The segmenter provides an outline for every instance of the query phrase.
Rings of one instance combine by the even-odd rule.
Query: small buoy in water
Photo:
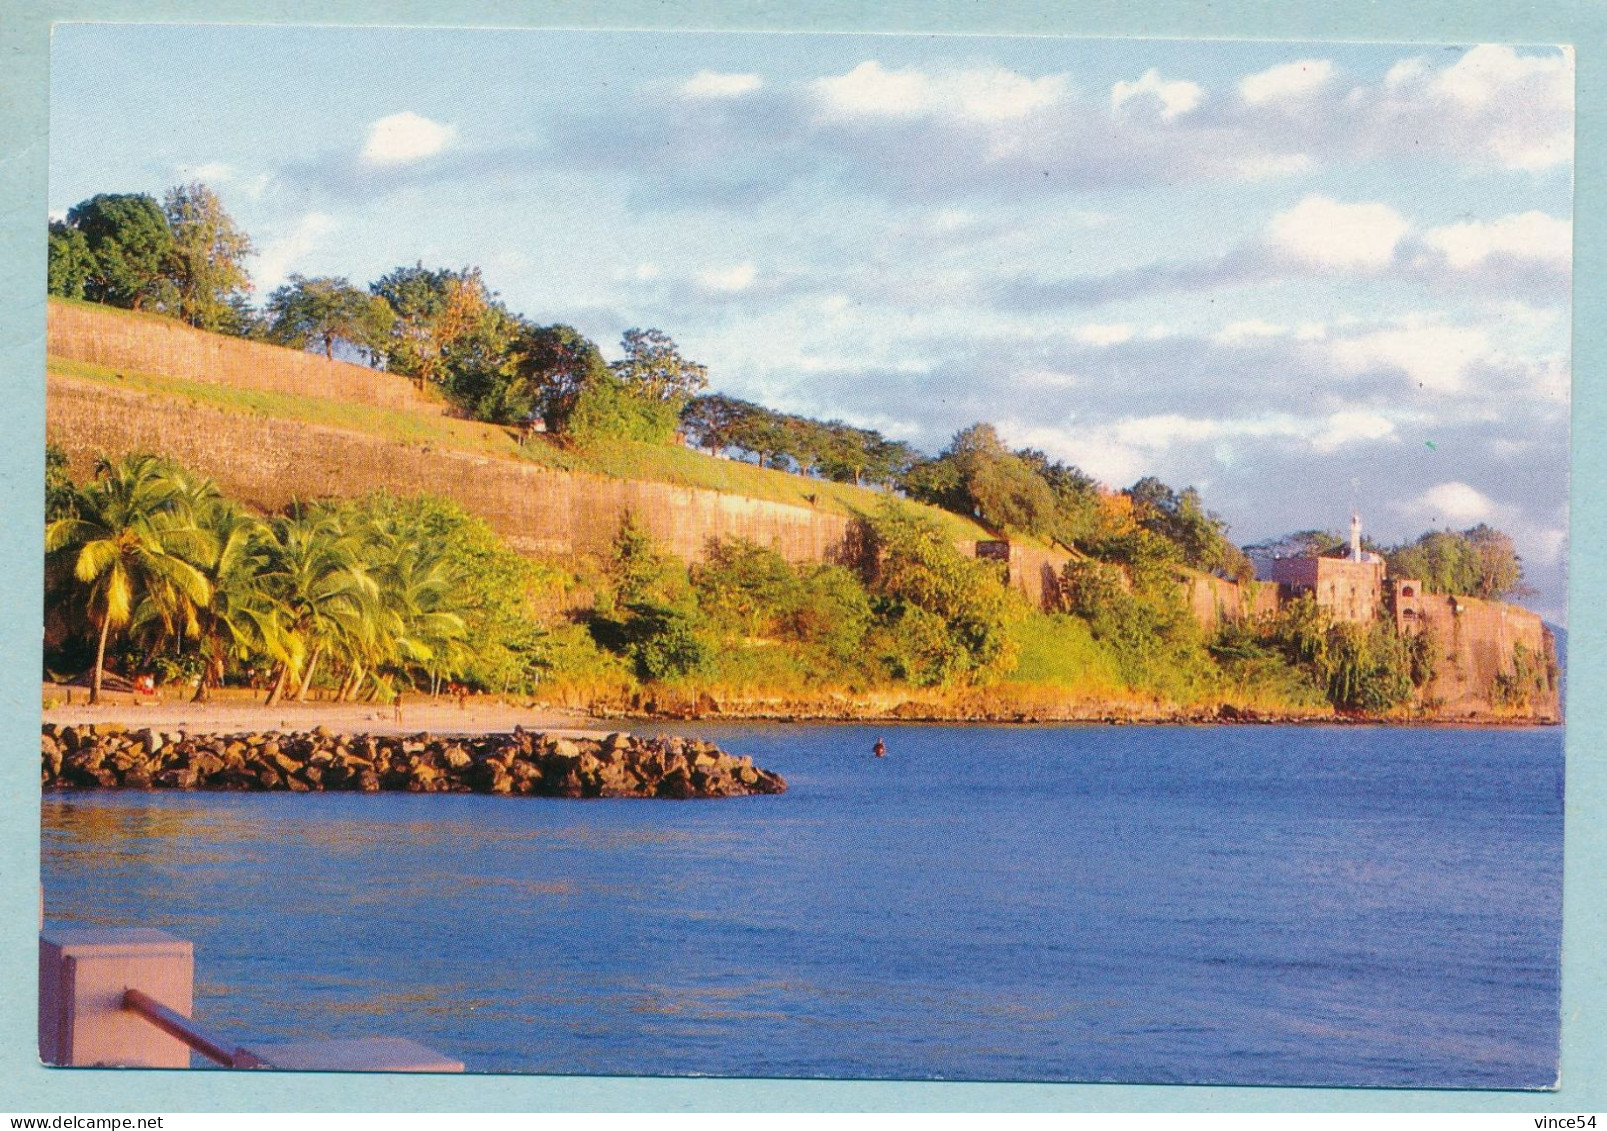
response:
[[[873,752],[876,757],[881,758],[886,756],[886,746],[883,740],[879,737],[876,741],[873,747]]]

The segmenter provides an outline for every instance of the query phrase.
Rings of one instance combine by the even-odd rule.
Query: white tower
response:
[[[1350,529],[1350,561],[1359,562],[1363,561],[1361,543],[1361,519],[1358,511],[1353,511]]]

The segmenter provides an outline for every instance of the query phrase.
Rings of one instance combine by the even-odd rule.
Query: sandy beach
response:
[[[125,692],[103,692],[101,704],[89,706],[87,688],[42,684],[43,722],[62,724],[117,722],[132,726],[203,733],[231,733],[258,730],[305,731],[321,725],[338,732],[384,735],[426,732],[439,735],[511,732],[516,727],[573,737],[594,737],[618,730],[586,714],[486,696],[469,696],[462,707],[451,697],[412,696],[404,699],[399,723],[392,706],[374,703],[282,702],[271,707],[262,705],[262,693],[223,691],[206,704],[191,703],[183,697],[137,695]]]

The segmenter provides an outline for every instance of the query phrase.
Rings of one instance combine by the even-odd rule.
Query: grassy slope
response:
[[[739,461],[719,459],[678,446],[619,441],[586,449],[568,447],[542,436],[520,449],[509,429],[446,416],[366,405],[332,398],[271,392],[196,381],[51,357],[46,364],[50,374],[98,382],[163,398],[230,411],[351,430],[407,443],[421,443],[516,460],[526,460],[557,470],[670,483],[855,516],[873,513],[888,496],[882,492],[765,469]],[[982,527],[958,515],[917,504],[907,504],[936,519],[954,541],[990,537]]]

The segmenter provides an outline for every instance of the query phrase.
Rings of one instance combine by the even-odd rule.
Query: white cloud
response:
[[[1296,99],[1315,93],[1325,86],[1334,75],[1334,66],[1329,60],[1305,59],[1290,63],[1278,65],[1243,78],[1239,84],[1240,95],[1247,104],[1260,106],[1275,102]]]
[[[1357,373],[1382,366],[1399,370],[1424,389],[1439,393],[1455,392],[1463,388],[1468,368],[1476,362],[1493,358],[1490,343],[1485,331],[1479,328],[1443,325],[1409,320],[1406,325],[1334,342],[1331,347],[1333,358],[1341,368]]]
[[[271,290],[283,282],[293,271],[300,260],[318,247],[323,238],[339,226],[335,218],[320,212],[310,212],[301,216],[288,233],[263,245],[257,255],[252,274],[258,288],[263,291]]]
[[[1129,341],[1134,335],[1134,327],[1124,324],[1086,324],[1076,329],[1073,333],[1075,340],[1084,345],[1100,347],[1116,345]]]
[[[1466,155],[1492,156],[1507,169],[1542,170],[1570,161],[1573,153],[1574,55],[1571,48],[1524,55],[1505,45],[1480,45],[1469,50],[1451,65],[1437,70],[1425,58],[1402,60],[1387,74],[1381,97],[1372,108],[1374,128],[1381,127],[1400,142],[1436,142]]]
[[[1408,223],[1390,206],[1378,202],[1344,203],[1322,195],[1309,195],[1294,207],[1275,216],[1267,228],[1267,241],[1276,249],[1315,266],[1348,269],[1377,270],[1387,266],[1393,258],[1396,246],[1409,229]]]
[[[1452,267],[1465,270],[1478,266],[1494,254],[1566,265],[1572,260],[1572,228],[1570,222],[1535,210],[1503,217],[1491,222],[1465,222],[1432,229],[1424,234],[1424,241],[1441,252]]]
[[[698,284],[708,290],[733,293],[745,290],[753,284],[757,275],[756,266],[751,262],[744,262],[727,267],[705,269],[696,275]]]
[[[1139,96],[1149,95],[1159,102],[1161,108],[1160,115],[1163,120],[1170,121],[1196,108],[1204,98],[1204,90],[1197,84],[1184,80],[1163,80],[1156,68],[1151,68],[1138,79],[1131,82],[1119,81],[1112,86],[1111,107],[1113,112],[1118,111],[1125,103]]]
[[[1217,344],[1227,346],[1241,345],[1255,339],[1279,336],[1286,332],[1284,327],[1258,319],[1250,319],[1230,323],[1215,335],[1212,340]]]
[[[184,181],[199,181],[214,187],[233,180],[234,170],[232,166],[223,162],[209,162],[196,165],[180,164],[175,168],[180,179]]]
[[[732,98],[753,92],[761,87],[763,81],[759,75],[750,73],[723,73],[703,69],[680,87],[680,94],[692,98]]]
[[[1430,72],[1429,62],[1421,56],[1401,60],[1392,66],[1385,76],[1384,83],[1386,88],[1394,89],[1409,85],[1420,80]]]
[[[1064,74],[1035,79],[998,67],[931,73],[915,68],[888,70],[873,60],[862,63],[846,74],[818,79],[813,86],[824,114],[847,118],[913,118],[929,116],[946,117],[976,122],[1001,122],[1019,119],[1060,100],[1067,90]]]
[[[975,226],[980,220],[974,213],[955,208],[941,209],[930,216],[929,225],[933,230],[946,233],[958,231]]]
[[[1024,425],[1017,420],[1001,422],[1000,431],[1014,443],[1024,443],[1071,461],[1107,483],[1126,483],[1145,473],[1152,473],[1179,449],[1205,450],[1218,465],[1229,466],[1238,459],[1234,441],[1295,442],[1325,456],[1346,445],[1395,439],[1396,424],[1379,414],[1345,409],[1322,417],[1274,413],[1240,417],[1209,418],[1167,413],[1090,423],[1068,421],[1064,426]],[[1035,384],[1049,386],[1055,383],[1041,378]]]
[[[370,125],[365,145],[361,154],[362,160],[372,165],[399,165],[423,159],[438,153],[453,142],[457,132],[455,126],[435,122],[410,111],[406,111],[379,119]]]
[[[1438,484],[1399,508],[1432,524],[1470,525],[1499,518],[1501,509],[1494,501],[1466,483],[1457,480]]]
[[[1356,410],[1345,410],[1329,415],[1324,428],[1312,437],[1312,445],[1318,452],[1329,453],[1349,443],[1370,442],[1394,437],[1395,425],[1391,420],[1375,413]]]
[[[1470,49],[1458,62],[1440,73],[1433,82],[1437,90],[1470,107],[1482,109],[1514,87],[1536,79],[1548,85],[1565,75],[1571,78],[1571,53],[1551,56],[1519,56],[1513,48],[1505,45],[1483,44]]]
[[[659,277],[661,271],[657,264],[650,262],[640,262],[632,272],[632,277],[638,281],[650,281]]]

